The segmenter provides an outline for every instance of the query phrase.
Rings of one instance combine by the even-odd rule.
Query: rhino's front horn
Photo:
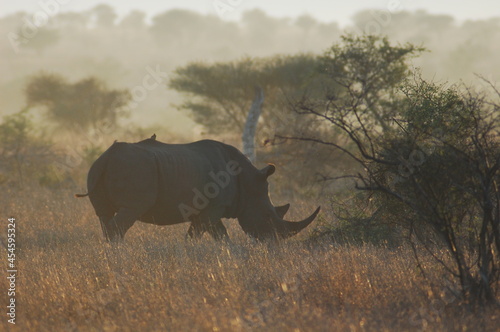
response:
[[[316,217],[320,210],[319,206],[309,217],[301,221],[297,222],[292,222],[281,219],[276,221],[283,227],[277,227],[279,235],[283,238],[287,238],[292,236],[298,233],[303,229],[309,225]]]

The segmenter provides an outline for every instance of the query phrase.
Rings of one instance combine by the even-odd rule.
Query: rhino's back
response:
[[[146,140],[138,143],[127,144],[117,149],[115,157],[111,167],[117,170],[114,175],[109,177],[109,185],[116,188],[115,196],[119,196],[121,201],[130,204],[134,199],[144,206],[148,206],[148,211],[142,220],[157,224],[173,224],[185,221],[180,211],[180,205],[197,208],[195,198],[200,193],[204,196],[205,189],[208,184],[217,185],[217,196],[210,192],[209,203],[204,210],[225,208],[228,217],[233,214],[231,210],[237,198],[237,186],[235,177],[230,175],[231,179],[227,186],[221,187],[214,182],[213,175],[222,172],[226,172],[227,164],[232,159],[226,145],[215,141],[206,140],[187,144],[167,144],[152,140]]]

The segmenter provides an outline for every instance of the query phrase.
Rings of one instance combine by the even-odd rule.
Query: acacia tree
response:
[[[28,83],[26,89],[26,96],[28,107],[33,107],[40,106],[45,108],[46,114],[49,119],[70,130],[76,129],[86,131],[90,129],[99,129],[103,127],[116,127],[119,117],[125,114],[125,108],[131,98],[130,93],[126,90],[109,90],[104,83],[97,79],[92,77],[84,79],[74,83],[69,83],[61,76],[49,74],[41,74],[32,78]]]
[[[456,277],[463,298],[479,304],[495,302],[499,290],[500,270],[498,265],[500,261],[500,195],[498,184],[500,177],[500,105],[493,101],[456,88],[447,88],[426,82],[408,70],[407,60],[421,49],[410,45],[392,47],[385,38],[369,36],[356,37],[346,36],[343,41],[325,53],[319,75],[326,75],[344,88],[334,93],[327,93],[321,98],[302,97],[292,105],[297,113],[317,117],[332,128],[341,132],[348,143],[343,145],[320,136],[301,135],[289,136],[280,134],[279,138],[311,141],[343,151],[359,165],[357,172],[343,175],[355,179],[357,188],[367,192],[378,208],[374,214],[378,218],[392,218],[408,229],[410,240],[418,238],[426,250],[440,262],[451,277]],[[446,244],[448,258],[444,257],[427,241],[430,233],[436,236]],[[421,252],[416,250],[417,259]]]
[[[277,126],[285,126],[284,122],[289,123],[289,118],[294,115],[288,112],[285,107],[287,93],[291,91],[295,93],[311,87],[310,82],[311,76],[317,64],[317,58],[311,55],[300,55],[296,56],[279,56],[268,58],[245,58],[238,61],[209,64],[205,63],[192,63],[186,66],[176,69],[168,86],[186,95],[186,101],[179,106],[180,109],[189,111],[195,122],[201,124],[210,133],[216,134],[222,131],[238,134],[242,132],[251,105],[254,99],[255,87],[261,88],[265,96],[264,109],[259,131],[264,134],[274,133]]]

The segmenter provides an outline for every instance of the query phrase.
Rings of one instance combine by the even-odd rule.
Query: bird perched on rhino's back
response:
[[[87,181],[88,193],[77,197],[89,196],[107,240],[121,239],[136,220],[157,225],[168,225],[186,222],[191,222],[188,232],[189,237],[200,237],[206,230],[216,239],[227,237],[227,232],[220,218],[237,218],[243,230],[254,238],[286,238],[299,232],[314,220],[319,211],[320,207],[310,216],[301,222],[290,222],[283,219],[290,205],[274,207],[268,195],[268,185],[267,178],[275,172],[275,166],[270,164],[259,170],[238,150],[232,146],[212,140],[204,140],[187,144],[165,144],[156,140],[156,134],[150,138],[136,143],[116,142],[101,155],[90,168]]]

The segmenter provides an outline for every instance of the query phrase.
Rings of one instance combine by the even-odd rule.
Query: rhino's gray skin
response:
[[[96,160],[90,169],[87,181],[89,198],[101,223],[102,230],[107,240],[120,240],[136,220],[157,225],[168,225],[186,222],[191,222],[188,232],[189,237],[200,237],[206,230],[216,239],[227,238],[227,232],[220,218],[237,218],[243,230],[249,235],[256,238],[284,238],[294,235],[311,223],[319,212],[319,208],[308,218],[300,222],[289,222],[282,219],[290,206],[273,207],[269,197],[267,177],[274,173],[275,167],[271,164],[260,170],[254,167],[246,157],[234,147],[213,140],[205,140],[187,144],[164,144],[152,138],[136,143],[128,143],[116,142]],[[211,197],[202,201],[199,193],[206,193]]]

